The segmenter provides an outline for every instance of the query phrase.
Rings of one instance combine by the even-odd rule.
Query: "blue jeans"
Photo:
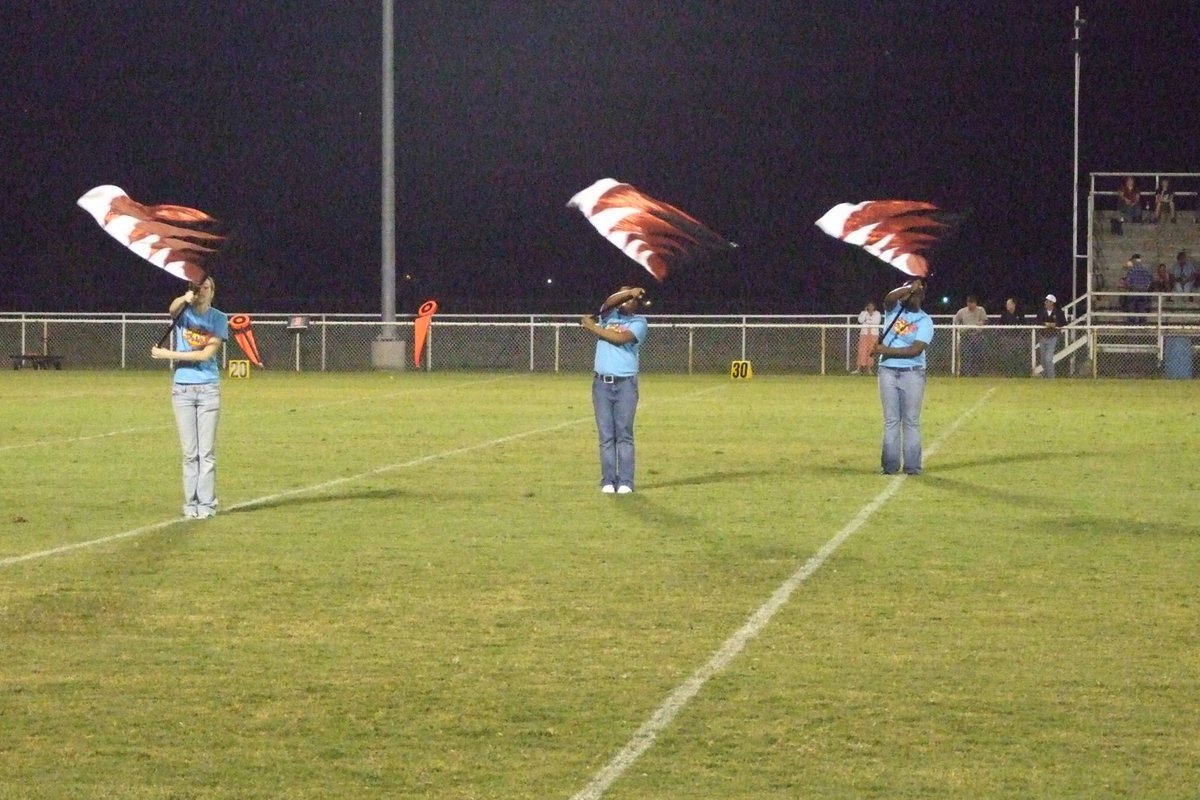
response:
[[[1043,377],[1051,379],[1055,378],[1055,369],[1054,354],[1057,348],[1058,342],[1058,336],[1051,336],[1049,337],[1039,338],[1037,346],[1039,353],[1039,360],[1043,370]]]
[[[172,384],[172,403],[183,455],[184,515],[190,517],[207,517],[215,514],[218,503],[215,493],[215,442],[220,410],[220,389],[217,383],[201,384]]]
[[[920,416],[926,382],[926,373],[924,367],[904,372],[882,366],[878,371],[878,380],[884,420],[884,429],[882,445],[881,469],[890,475],[901,470],[901,456],[903,453],[903,471],[909,474],[920,474],[922,467],[922,454],[920,424]]]
[[[599,377],[593,377],[592,397],[598,434],[601,469],[601,485],[626,486],[634,489],[635,455],[633,431],[635,415],[639,396],[637,375],[627,379],[606,383]]]

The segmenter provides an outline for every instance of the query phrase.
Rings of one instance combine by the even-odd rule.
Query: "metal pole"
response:
[[[1078,283],[1077,276],[1079,257],[1079,195],[1080,191],[1079,178],[1079,111],[1081,60],[1081,31],[1085,21],[1080,16],[1080,9],[1078,3],[1075,7],[1074,28],[1074,121],[1073,144],[1073,179],[1072,183],[1073,205],[1072,240],[1072,302],[1078,300]]]
[[[381,293],[382,325],[379,338],[385,340],[395,340],[396,300],[395,178],[394,89],[394,43],[393,0],[383,0],[382,49],[382,164],[381,259]]]

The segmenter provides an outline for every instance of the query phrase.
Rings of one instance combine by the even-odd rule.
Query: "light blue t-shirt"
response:
[[[600,314],[600,326],[613,330],[627,330],[635,336],[635,341],[622,345],[615,345],[602,339],[598,340],[595,354],[594,369],[596,373],[621,377],[638,375],[640,348],[648,333],[648,323],[644,317],[637,315],[624,315],[618,309],[614,308]]]
[[[194,308],[187,306],[176,320],[174,328],[174,349],[183,352],[202,350],[211,339],[215,337],[223,342],[229,339],[229,329],[228,318],[226,314],[214,308],[210,308],[202,314],[196,312]],[[192,384],[215,383],[219,378],[218,360],[219,348],[212,358],[202,362],[176,362],[174,384]]]
[[[926,343],[926,349],[914,357],[902,357],[886,356],[881,358],[880,366],[900,368],[907,367],[926,367],[926,351],[933,338],[934,328],[932,320],[924,310],[912,311],[904,308],[889,331],[887,326],[895,317],[897,311],[891,310],[885,315],[884,328],[886,332],[880,343],[887,347],[902,348],[907,347],[918,341]]]

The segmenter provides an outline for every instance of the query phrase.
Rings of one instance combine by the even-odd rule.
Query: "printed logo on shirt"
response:
[[[895,331],[898,336],[904,336],[916,330],[916,324],[908,320],[901,318],[896,321],[895,326]]]
[[[184,330],[183,336],[188,345],[194,349],[201,349],[208,344],[212,337],[211,332],[188,328]]]

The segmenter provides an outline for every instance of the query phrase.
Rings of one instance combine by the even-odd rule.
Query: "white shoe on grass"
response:
[[[627,485],[621,485],[617,490],[617,494],[628,494],[633,492],[632,487]]]
[[[617,491],[615,487],[611,484],[604,484],[601,489],[602,493],[611,494],[615,493]]]

